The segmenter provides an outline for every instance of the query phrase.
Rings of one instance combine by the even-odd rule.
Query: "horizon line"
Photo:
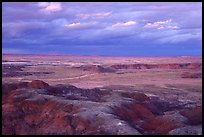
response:
[[[25,54],[19,53],[2,53],[2,56],[6,56],[10,55],[13,56],[11,55],[16,56],[67,56],[82,57],[202,57],[202,55],[177,55],[161,56],[162,55],[155,56],[149,55],[151,56],[139,56],[141,55],[135,56],[120,56],[112,55],[114,56],[106,55],[87,55],[71,54],[33,54],[23,53]]]

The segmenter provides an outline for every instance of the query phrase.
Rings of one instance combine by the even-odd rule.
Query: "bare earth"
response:
[[[113,113],[121,120],[125,121],[132,128],[128,129],[123,129],[125,132],[107,131],[100,134],[202,134],[202,123],[190,124],[187,122],[183,122],[181,126],[172,126],[171,128],[162,130],[154,129],[150,127],[151,123],[159,118],[146,117],[149,119],[142,124],[138,124],[138,121],[134,123],[129,121],[134,121],[131,113],[129,118],[126,119],[122,113],[123,109],[120,104],[123,104],[122,98],[118,97],[119,93],[125,97],[129,98],[129,94],[135,93],[135,92],[144,94],[149,97],[151,101],[157,98],[164,101],[179,105],[182,107],[175,106],[168,110],[162,110],[163,115],[175,115],[179,112],[188,109],[192,109],[201,106],[202,102],[202,57],[191,57],[187,56],[181,57],[98,57],[80,56],[38,55],[2,55],[2,73],[3,77],[2,78],[3,84],[8,84],[20,82],[30,82],[34,80],[38,80],[43,81],[51,86],[54,86],[58,84],[68,85],[72,85],[78,88],[83,89],[91,90],[96,88],[102,91],[105,90],[111,91],[111,96],[106,96],[106,101],[110,102],[114,100],[117,102],[117,97],[120,105],[113,109]],[[21,132],[19,130],[19,134],[25,133],[26,134],[47,134],[47,132],[42,131],[29,133]],[[70,134],[92,134],[92,132],[86,132],[83,129],[83,132],[74,132]],[[152,111],[153,115],[157,117],[157,114]],[[63,134],[67,134],[67,132],[63,132]],[[7,134],[6,129],[4,134]],[[56,132],[56,134],[60,134],[61,133]],[[193,129],[193,131],[187,131]]]

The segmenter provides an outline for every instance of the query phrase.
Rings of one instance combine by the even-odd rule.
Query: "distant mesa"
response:
[[[112,65],[109,67],[116,69],[153,69],[157,68],[166,69],[198,69],[202,68],[202,64],[200,63],[186,63],[182,64],[118,64]]]
[[[182,76],[180,77],[185,78],[202,78],[202,73],[194,73],[186,72],[180,75]]]
[[[181,64],[116,64],[108,66],[96,65],[82,65],[78,67],[71,67],[73,68],[80,69],[84,71],[88,71],[100,73],[115,73],[122,74],[122,72],[118,72],[118,70],[129,69],[198,69],[202,68],[202,64],[200,63],[185,63]]]
[[[89,71],[103,73],[112,73],[117,71],[113,68],[109,67],[105,67],[98,65],[83,65],[79,67],[75,67],[81,69],[84,71]]]

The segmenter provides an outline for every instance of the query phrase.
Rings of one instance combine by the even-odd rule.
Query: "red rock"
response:
[[[35,101],[31,100],[24,100],[19,103],[19,107],[21,108],[24,113],[28,115],[29,114],[36,114],[41,112],[42,111],[42,107],[43,103],[39,101],[40,102],[33,100]]]
[[[31,126],[35,126],[40,124],[43,120],[41,116],[41,115],[34,113],[35,114],[27,115],[26,115],[24,119],[26,124],[30,125]]]
[[[5,104],[3,105],[2,106],[2,134],[5,135],[12,135],[16,134],[15,131],[16,126],[21,122],[24,116],[23,112],[18,109],[19,108],[11,104]]]
[[[18,95],[21,95],[22,93],[22,92],[14,90],[12,92],[11,90],[7,96],[3,98],[3,102],[6,103],[11,103],[9,104],[15,103],[15,98],[14,97]]]
[[[36,88],[37,89],[49,87],[49,84],[46,83],[42,81],[38,80],[33,80],[32,82],[28,84],[28,87],[31,88]]]
[[[63,134],[65,135],[74,134],[74,130],[71,124],[72,116],[74,114],[78,112],[79,112],[80,107],[76,106],[72,104],[67,104],[60,100],[53,100],[53,98],[45,98],[36,92],[32,93],[28,91],[27,93],[25,89],[21,91],[13,90],[11,91],[5,96],[4,103],[2,106],[3,111],[2,116],[3,114],[2,126],[3,126],[2,130],[4,135],[10,135],[14,134],[23,135],[32,134],[30,135],[41,134]],[[83,124],[79,122],[77,129],[81,129],[81,127]],[[26,90],[30,90],[29,88]]]
[[[83,103],[87,102],[95,106],[95,102],[98,108],[99,103],[91,100],[96,100],[108,95],[112,92],[103,91],[99,89],[88,89],[84,90],[76,87],[64,88],[61,85],[61,89],[58,90],[59,87],[52,88],[51,86],[47,88],[48,84],[42,84],[44,82],[40,81],[41,84],[36,84],[34,81],[35,88],[41,87],[46,89],[42,92],[38,92],[39,90],[29,89],[31,88],[23,89],[12,90],[7,94],[5,95],[4,102],[2,106],[3,111],[3,115],[2,126],[3,134],[49,134],[61,134],[65,135],[74,134],[110,134],[119,133],[120,128],[116,128],[118,127],[127,128],[124,126],[133,126],[130,128],[136,128],[139,132],[141,127],[142,133],[146,133],[145,131],[150,134],[167,134],[171,130],[181,126],[181,124],[174,119],[170,117],[157,117],[153,114],[153,110],[157,111],[162,108],[153,108],[154,106],[148,97],[144,94],[140,93],[122,94],[124,96],[134,99],[134,101],[130,103],[123,104],[114,108],[114,113],[117,117],[112,114],[113,118],[117,118],[117,120],[124,120],[128,123],[124,124],[122,121],[122,125],[118,125],[118,122],[112,127],[108,129],[103,125],[105,117],[100,116],[107,116],[106,118],[109,118],[110,115],[103,114],[105,111],[101,113],[96,110],[91,110],[87,109],[88,105]],[[64,90],[63,94],[69,93],[77,95],[82,98],[83,102],[81,104],[80,99],[77,101],[68,100],[66,97],[53,96]],[[199,112],[199,116],[203,114],[201,108],[199,108],[194,111]],[[55,92],[51,95],[45,95],[50,92]],[[107,119],[111,122],[115,120],[115,119]],[[32,87],[32,82],[27,85]],[[187,116],[186,112],[180,112]],[[26,86],[24,83],[20,88]],[[110,124],[109,121],[105,124]],[[194,115],[193,118],[198,116]],[[84,98],[89,100],[83,100]],[[51,87],[51,90],[47,90],[50,88]]]
[[[115,110],[115,114],[119,116],[122,119],[127,121],[131,123],[136,123],[141,120],[145,120],[149,119],[154,118],[154,114],[148,109],[144,105],[135,103],[131,103],[133,104],[125,104],[120,107],[116,108]]]
[[[140,102],[147,101],[151,100],[150,99],[149,97],[142,93],[134,92],[136,93],[130,93],[124,92],[120,94],[125,97],[132,98]]]
[[[202,106],[197,106],[197,107],[185,110],[180,111],[180,114],[186,117],[187,119],[188,117],[188,123],[191,125],[197,125],[202,123]]]
[[[146,122],[140,126],[143,130],[148,132],[152,134],[166,134],[170,131],[174,129],[182,126],[183,125],[179,122],[174,120],[170,117],[165,117],[160,116],[153,118]]]
[[[115,111],[116,116],[117,115],[122,119],[127,121],[131,123],[134,123],[138,121],[139,119],[138,115],[135,114],[134,111],[129,110],[129,108],[123,107],[119,107],[121,108],[117,108]]]
[[[62,102],[55,100],[56,101],[46,100],[40,96],[32,96],[34,97],[28,96],[31,98],[21,98],[15,103],[15,101],[10,101],[11,104],[5,104],[2,106],[3,110],[3,119],[2,123],[3,127],[3,133],[4,135],[9,134],[9,135],[14,134],[23,135],[32,134],[30,135],[41,134],[63,134],[65,135],[74,134],[73,128],[71,126],[71,117],[74,113],[78,112],[78,107],[73,106],[73,104],[63,104]],[[10,94],[10,98],[11,98],[17,94],[15,93],[19,93],[18,96],[23,96],[25,92],[20,92],[12,91]],[[17,106],[12,105],[14,104]]]
[[[64,111],[61,111],[61,110],[57,112],[48,113],[48,115],[52,114],[54,116],[50,117],[48,116],[43,118],[43,123],[48,123],[50,124],[45,124],[40,127],[41,132],[43,132],[45,134],[50,132],[54,134],[64,135],[68,135],[73,134],[74,130],[71,126],[71,118],[69,113]],[[42,115],[41,116],[42,118]]]
[[[145,106],[140,104],[136,104],[131,107],[138,116],[143,119],[149,119],[154,117],[154,116],[150,110],[146,108],[148,107]]]
[[[5,112],[10,111],[15,109],[15,106],[11,104],[5,104],[1,106],[3,107],[2,108],[3,112]]]
[[[28,82],[21,82],[17,84],[17,88],[27,88],[28,84]]]
[[[15,84],[3,84],[2,86],[2,90],[3,96],[6,95],[11,91],[17,89],[17,85]]]
[[[91,123],[91,122],[88,118],[80,116],[75,116],[77,117],[73,117],[72,122],[72,126],[76,127],[75,128],[76,134],[81,134],[83,132],[88,129]]]

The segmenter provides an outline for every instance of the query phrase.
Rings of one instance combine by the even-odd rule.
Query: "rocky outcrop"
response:
[[[142,123],[141,127],[143,130],[144,134],[149,134],[164,135],[168,133],[170,131],[176,128],[178,128],[182,126],[182,123],[179,121],[174,120],[172,117],[156,116],[158,117],[155,117],[149,120],[143,124]]]
[[[172,116],[165,116],[165,114],[163,112],[157,113],[154,112],[156,107],[156,110],[159,110],[158,106],[152,104],[150,108],[147,104],[135,102],[136,103],[131,102],[133,103],[123,104],[121,106],[117,107],[114,108],[115,115],[116,115],[121,119],[126,121],[132,126],[142,133],[143,134],[148,134],[163,135],[168,134],[171,130],[182,127],[184,125],[183,122],[178,119],[176,119]]]
[[[188,119],[188,124],[193,125],[197,125],[202,123],[202,107],[200,106],[198,106],[194,108],[190,108],[185,110],[180,111],[180,114],[184,116]]]
[[[82,98],[86,96],[88,100],[93,100],[98,102],[102,96],[105,96],[105,91],[100,92],[99,89],[88,90],[84,92],[82,89],[79,89],[73,86],[68,86],[58,85],[53,87],[42,81],[35,80],[22,86],[22,83],[11,84],[7,84],[3,86],[4,93],[4,99],[2,107],[3,109],[3,117],[2,122],[4,135],[12,135],[17,134],[21,135],[38,134],[60,134],[64,135],[75,134],[109,134],[102,128],[100,129],[97,124],[95,126],[96,120],[92,117],[87,117],[84,115],[78,115],[79,112],[83,111],[84,108],[82,107],[84,98]],[[70,96],[72,93],[76,100],[76,101],[81,100],[80,103],[74,102]],[[68,97],[63,97],[66,93]],[[90,112],[90,116],[92,115]]]
[[[2,134],[5,135],[91,135],[89,134],[98,135],[122,135],[129,134],[133,135],[148,134],[176,134],[179,130],[186,131],[185,127],[199,125],[202,123],[202,107],[198,106],[194,108],[186,108],[179,105],[179,110],[177,104],[171,103],[166,103],[158,98],[156,100],[142,93],[128,91],[124,92],[107,89],[93,88],[95,89],[81,89],[71,85],[61,85],[61,84],[53,86],[39,80],[35,80],[31,82],[11,83],[9,84],[3,83],[2,110]],[[194,128],[195,134],[201,134],[200,128]],[[170,110],[173,114],[167,114]],[[188,132],[183,132],[181,133],[185,134]]]
[[[144,105],[136,103],[129,103],[127,104],[121,104],[121,106],[117,107],[114,108],[115,114],[119,116],[122,119],[129,122],[132,125],[138,124],[142,121],[140,120],[150,119],[154,117],[153,113],[148,109]]]

